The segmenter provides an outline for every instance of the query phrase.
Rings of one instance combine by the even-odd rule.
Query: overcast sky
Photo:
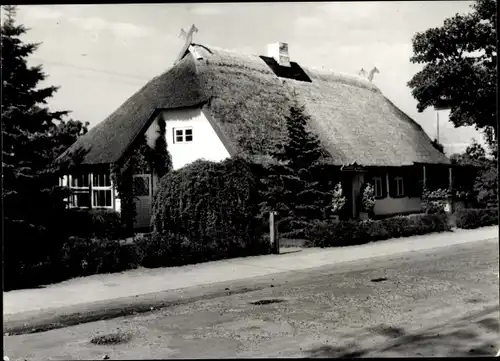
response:
[[[291,60],[307,66],[355,74],[362,68],[369,70],[375,66],[381,71],[375,75],[374,82],[389,99],[420,124],[433,139],[436,135],[436,113],[430,109],[421,114],[416,111],[416,104],[406,84],[421,67],[408,61],[412,54],[411,39],[415,33],[442,25],[445,18],[470,11],[471,1],[445,1],[308,3],[149,4],[71,5],[37,5],[21,6],[18,12],[18,21],[31,29],[23,39],[33,42],[44,42],[32,57],[31,64],[41,64],[49,76],[47,84],[62,86],[50,103],[55,109],[73,110],[72,118],[89,122],[93,126],[104,119],[149,80],[170,68],[184,42],[178,37],[181,28],[187,29],[194,23],[199,30],[193,42],[265,56],[268,43],[279,41],[288,43]],[[478,134],[468,129],[453,129],[451,124],[446,125],[447,115],[442,113],[441,142],[446,143],[465,143]]]

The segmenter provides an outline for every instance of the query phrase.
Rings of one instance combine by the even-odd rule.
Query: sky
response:
[[[431,108],[419,114],[416,107],[417,103],[406,84],[423,66],[409,62],[412,52],[412,36],[429,28],[441,26],[446,18],[471,11],[469,1],[366,1],[368,2],[246,3],[113,4],[85,5],[27,5],[18,7],[17,21],[30,29],[22,40],[43,43],[28,61],[32,65],[41,64],[48,77],[45,84],[61,86],[59,90],[48,104],[56,110],[72,110],[71,117],[94,125],[102,121],[148,81],[171,67],[183,44],[183,39],[179,37],[181,28],[188,30],[192,23],[200,30],[194,36],[194,42],[257,55],[266,55],[267,44],[279,41],[288,43],[290,60],[309,67],[331,69],[336,72],[357,74],[361,68],[369,70],[376,66],[380,71],[372,82],[396,105],[421,125],[433,140],[436,136],[436,112]],[[472,128],[453,128],[446,111],[440,111],[440,139],[449,153],[463,150],[473,137],[481,142],[481,136]]]

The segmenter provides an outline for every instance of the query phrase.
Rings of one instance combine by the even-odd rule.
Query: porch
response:
[[[446,189],[453,189],[455,179],[452,165],[415,164],[411,166],[393,167],[363,167],[357,166],[341,167],[339,177],[347,202],[340,217],[344,219],[358,219],[362,210],[361,202],[362,198],[361,189],[365,183],[370,183],[374,187],[375,199],[375,205],[372,217],[381,218],[395,215],[417,213],[422,211],[422,191],[424,187],[429,190]]]

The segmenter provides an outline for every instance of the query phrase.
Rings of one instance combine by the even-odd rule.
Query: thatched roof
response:
[[[449,159],[433,147],[429,138],[420,126],[384,97],[378,88],[362,78],[311,69],[293,63],[289,73],[275,64],[271,58],[239,54],[211,47],[193,44],[190,49],[196,52],[195,56],[188,50],[186,56],[169,70],[149,82],[106,119],[78,140],[66,153],[71,153],[78,149],[85,149],[83,164],[111,163],[119,160],[130,145],[148,126],[154,113],[159,110],[205,105],[231,153],[252,158],[257,161],[265,161],[277,142],[282,142],[285,135],[285,124],[283,115],[294,92],[311,117],[310,129],[318,135],[327,154],[326,162],[337,165],[392,166],[411,165],[415,163],[448,164]]]

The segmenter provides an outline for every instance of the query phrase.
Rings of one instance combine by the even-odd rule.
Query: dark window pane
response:
[[[176,137],[176,142],[182,142],[183,141],[183,137],[181,135],[180,137]]]
[[[109,174],[103,174],[103,186],[111,186],[111,182]]]
[[[76,174],[72,176],[72,180],[71,185],[73,187],[88,187],[89,185],[89,179],[88,174]]]
[[[182,136],[183,134],[183,130],[182,129],[180,130],[176,130],[175,132],[176,136]]]
[[[185,132],[186,135],[192,135],[193,132],[192,129],[186,129]]]
[[[187,135],[186,138],[186,142],[189,142],[193,140],[193,136],[191,135]]]
[[[77,204],[73,204],[77,207],[90,207],[90,194],[87,192],[83,193],[78,193],[74,194],[75,198],[75,203]]]
[[[97,191],[93,191],[94,195],[94,206],[97,207],[110,207],[111,205],[111,190],[95,190]]]
[[[149,196],[149,178],[145,177],[135,177],[134,180],[134,194],[137,196]]]

